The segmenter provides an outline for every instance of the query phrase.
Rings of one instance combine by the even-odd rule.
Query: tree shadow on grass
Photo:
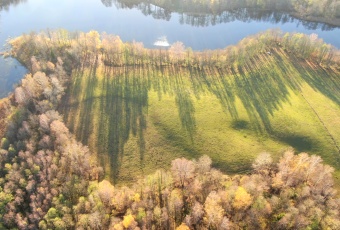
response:
[[[264,65],[259,68],[253,67],[253,69],[245,69],[244,66],[231,67],[231,71],[233,75],[233,87],[234,87],[236,96],[240,99],[247,112],[249,119],[257,131],[261,132],[265,131],[271,134],[272,128],[270,119],[273,115],[273,113],[281,107],[283,103],[289,101],[289,88],[286,83],[286,79],[282,79],[281,75],[276,72],[270,66],[266,67]]]
[[[196,127],[195,110],[194,104],[192,100],[191,92],[191,88],[189,84],[183,78],[184,73],[177,69],[173,69],[172,68],[170,80],[171,78],[173,82],[173,89],[175,97],[175,101],[178,111],[178,112],[182,127],[184,128],[189,135],[192,141],[193,141],[193,136],[196,131]],[[190,79],[185,79],[188,80]]]
[[[68,103],[63,109],[64,119],[68,122],[71,132],[75,133],[77,139],[87,146],[88,142],[88,137],[91,132],[93,113],[92,106],[94,98],[95,100],[93,93],[97,83],[96,71],[97,67],[97,63],[95,61],[88,69],[80,68],[75,70],[73,74],[73,83],[72,90],[68,94],[65,99]],[[83,88],[83,79],[87,80],[85,83],[86,88]],[[75,116],[74,112],[79,111],[79,116]]]
[[[234,120],[232,123],[231,127],[234,129],[239,130],[249,129],[249,122],[244,120]]]
[[[122,160],[124,156],[124,147],[132,135],[136,137],[141,164],[143,164],[145,149],[145,140],[144,133],[147,126],[148,96],[148,91],[152,89],[158,92],[159,99],[165,94],[173,95],[182,127],[189,135],[193,142],[196,129],[195,108],[193,98],[199,99],[202,93],[210,93],[216,96],[224,110],[233,119],[232,127],[236,129],[246,129],[253,128],[259,132],[266,132],[275,135],[272,129],[271,118],[277,110],[281,108],[282,104],[290,101],[290,92],[299,93],[302,82],[306,82],[320,92],[339,104],[340,100],[339,74],[323,68],[311,70],[310,66],[300,66],[298,61],[284,56],[285,54],[273,51],[272,55],[251,57],[244,63],[223,68],[211,67],[189,68],[148,66],[140,67],[105,67],[98,77],[97,62],[85,69],[81,69],[74,73],[74,80],[69,104],[65,108],[71,111],[65,111],[67,123],[76,130],[77,138],[87,145],[91,133],[96,132],[96,145],[98,155],[104,154],[108,157],[99,157],[103,162],[109,160],[111,177],[115,183],[118,179]],[[310,151],[313,147],[313,141],[303,136],[291,136],[275,137],[300,151]],[[239,98],[245,109],[249,118],[250,122],[240,119],[236,105],[236,98]],[[187,151],[194,151],[194,148],[188,147]],[[78,118],[73,114],[79,114]],[[323,75],[329,78],[324,79]],[[81,101],[72,101],[77,99]]]
[[[307,137],[299,135],[288,135],[286,136],[280,136],[278,139],[281,141],[286,143],[291,146],[296,150],[299,152],[306,152],[311,151],[315,142],[316,141],[314,141]]]
[[[98,145],[98,152],[107,152],[109,155],[111,170],[111,178],[116,182],[119,175],[119,170],[121,166],[121,162],[124,155],[124,147],[129,139],[130,135],[136,136],[138,140],[138,144],[140,155],[140,160],[143,161],[145,148],[144,130],[146,129],[146,114],[148,103],[148,89],[147,78],[140,75],[136,69],[130,70],[126,68],[120,68],[118,71],[112,68],[107,68],[104,72],[103,90],[105,91],[105,95],[101,101],[99,115],[100,113],[100,124],[102,124],[98,133],[98,143],[102,142],[103,144]],[[106,130],[106,132],[101,132],[101,130]]]
[[[248,115],[251,124],[257,132],[264,132],[271,133],[272,129],[270,120],[275,111],[279,110],[282,104],[289,101],[290,90],[296,91],[301,83],[296,79],[287,77],[292,70],[288,66],[280,65],[274,54],[269,57],[263,56],[260,58],[256,56],[248,58],[241,63],[222,68],[214,67],[204,67],[196,71],[189,70],[198,76],[196,81],[203,82],[203,87],[199,87],[202,90],[206,89],[211,93],[216,96],[225,112],[231,116],[235,122],[240,118],[236,106],[236,98],[240,99]]]
[[[291,54],[292,63],[302,79],[310,86],[316,91],[320,92],[338,105],[340,105],[340,73],[331,68],[326,68],[319,64],[315,63],[307,62],[303,60],[299,59],[292,55]]]
[[[137,142],[141,164],[143,164],[145,148],[145,143],[144,132],[147,126],[146,119],[148,107],[148,91],[153,87],[157,89],[160,95],[163,93],[168,93],[174,95],[180,120],[183,128],[188,132],[191,137],[195,131],[196,126],[194,113],[195,111],[194,106],[188,85],[181,74],[185,74],[175,69],[170,69],[164,70],[163,67],[150,69],[149,68],[123,67],[119,68],[105,67],[104,70],[97,70],[96,63],[87,69],[74,72],[73,86],[69,98],[68,104],[64,107],[65,119],[76,135],[78,140],[87,145],[95,145],[98,155],[107,154],[106,158],[100,156],[97,158],[103,160],[102,165],[106,165],[105,161],[109,160],[111,177],[115,183],[119,175],[121,164],[124,154],[124,147],[131,136],[137,137]],[[93,132],[97,134],[95,143],[91,143],[90,136]]]
[[[89,77],[86,78],[86,82],[85,84],[86,88],[79,90],[83,91],[83,95],[84,99],[80,109],[81,113],[80,114],[79,121],[79,125],[76,134],[83,144],[88,145],[88,138],[93,131],[93,117],[95,116],[95,112],[93,108],[94,101],[95,99],[95,94],[94,96],[95,89],[98,83],[97,72],[97,62],[96,62],[89,66]]]
[[[225,112],[230,114],[233,119],[238,119],[238,114],[235,103],[236,96],[232,85],[231,80],[222,70],[214,68],[208,68],[208,67],[196,72],[202,80],[207,88],[212,94],[216,96]]]

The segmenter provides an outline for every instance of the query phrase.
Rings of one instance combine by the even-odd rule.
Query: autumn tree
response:
[[[169,51],[170,55],[170,59],[173,63],[177,63],[176,64],[180,62],[184,59],[185,55],[185,48],[183,43],[181,42],[176,42],[170,46]]]
[[[102,41],[102,45],[104,54],[104,64],[108,65],[112,65],[119,66],[123,64],[123,57],[124,45],[119,36],[109,35],[108,35],[104,33],[102,36],[103,37]]]
[[[175,180],[179,185],[182,188],[188,184],[192,178],[194,174],[195,167],[192,161],[187,160],[187,159],[182,158],[180,159],[175,159],[172,163],[171,171]]]
[[[220,196],[214,191],[212,191],[208,196],[204,204],[204,208],[206,220],[206,225],[211,228],[217,229],[220,225],[223,219],[224,213],[224,211],[220,204],[221,200]]]

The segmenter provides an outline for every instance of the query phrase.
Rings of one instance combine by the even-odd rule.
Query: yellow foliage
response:
[[[109,181],[105,180],[101,181],[98,185],[98,190],[109,190],[113,192],[114,191],[114,187]]]
[[[134,201],[136,202],[140,202],[140,194],[138,193],[136,193],[133,198]]]
[[[237,191],[236,191],[234,200],[233,207],[237,209],[243,209],[249,207],[249,206],[252,202],[252,198],[250,194],[242,187],[238,187]]]
[[[258,220],[260,227],[260,229],[267,229],[267,222],[265,218],[261,217],[258,219]]]
[[[205,217],[205,222],[206,222],[208,226],[213,227],[213,228],[218,226],[221,222],[223,218],[224,214],[224,210],[221,206],[220,204],[221,200],[221,197],[214,191],[210,193],[207,198],[204,205],[204,209],[206,214]]]
[[[190,230],[190,228],[184,223],[181,224],[181,225],[176,228],[176,230]]]
[[[134,217],[130,214],[126,216],[124,216],[124,218],[123,223],[122,221],[124,227],[127,228],[134,222]]]
[[[106,180],[104,180],[98,184],[98,193],[102,201],[102,202],[107,204],[111,202],[113,197],[114,197],[114,186],[108,181]]]
[[[101,46],[101,42],[99,33],[96,31],[93,30],[89,32],[85,35],[90,38],[90,41],[94,44],[92,44],[95,48],[99,49]]]
[[[121,224],[118,224],[114,225],[113,229],[116,230],[123,230],[124,229],[122,225]]]
[[[12,165],[8,163],[5,164],[5,168],[8,172],[9,171],[12,169]]]

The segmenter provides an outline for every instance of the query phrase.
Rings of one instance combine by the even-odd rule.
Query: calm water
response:
[[[119,35],[123,41],[142,41],[146,47],[152,47],[155,40],[161,36],[166,36],[170,44],[177,41],[181,41],[187,46],[197,50],[222,48],[231,44],[235,44],[243,38],[249,35],[272,28],[279,28],[285,32],[295,31],[309,34],[316,33],[328,43],[340,48],[340,29],[321,24],[305,22],[292,18],[286,15],[268,13],[263,16],[248,14],[244,12],[222,13],[216,17],[207,15],[203,18],[190,16],[168,11],[152,5],[148,6],[148,13],[143,7],[133,8],[121,7],[124,1],[94,0],[12,0],[13,4],[9,4],[6,9],[2,9],[0,13],[0,43],[5,44],[6,39],[34,31],[62,28],[74,31],[86,31],[94,30]],[[24,68],[13,59],[0,60],[0,97],[6,96],[12,89],[13,85],[20,80],[25,72]]]

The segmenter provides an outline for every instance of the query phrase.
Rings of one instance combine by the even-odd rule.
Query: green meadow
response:
[[[214,166],[227,173],[248,173],[251,169],[251,163],[259,153],[268,152],[277,160],[287,148],[293,148],[297,151],[320,155],[326,163],[334,167],[336,183],[340,184],[340,74],[339,69],[327,67],[300,59],[278,47],[270,53],[260,53],[249,58],[247,62],[241,63],[235,62],[231,65],[223,68],[207,66],[196,67],[162,66],[147,65],[120,67],[109,67],[102,64],[95,64],[73,71],[71,84],[65,97],[65,102],[60,109],[69,128],[83,144],[88,145],[104,168],[106,177],[117,183],[130,183],[143,176],[152,173],[159,168],[168,168],[172,160],[179,157],[197,158],[205,154],[212,158]]]

